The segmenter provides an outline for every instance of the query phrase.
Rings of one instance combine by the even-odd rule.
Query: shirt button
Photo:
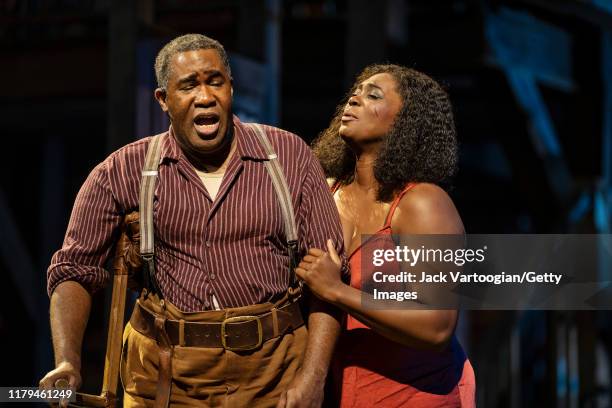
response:
[[[213,245],[211,243],[210,241],[206,241],[205,244],[206,247],[209,248]]]
[[[205,305],[206,308],[210,308],[211,305],[209,301],[205,301],[204,305]]]
[[[216,278],[216,276],[213,272],[211,275],[210,273],[210,278],[211,280],[215,280]]]

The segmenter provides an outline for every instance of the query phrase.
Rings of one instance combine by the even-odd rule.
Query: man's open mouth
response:
[[[200,136],[204,137],[208,137],[215,136],[218,130],[220,121],[219,115],[213,113],[197,114],[194,119],[194,125],[197,132]]]

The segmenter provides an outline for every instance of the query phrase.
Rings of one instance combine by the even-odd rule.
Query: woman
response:
[[[457,310],[419,310],[415,308],[398,310],[379,310],[362,305],[361,276],[373,272],[361,258],[374,249],[395,247],[391,234],[464,234],[462,222],[454,205],[444,189],[455,170],[457,159],[457,144],[450,102],[444,90],[428,76],[411,69],[395,65],[374,65],[366,68],[358,77],[345,103],[340,105],[330,125],[315,142],[314,149],[328,177],[333,179],[334,196],[341,218],[351,272],[350,286],[341,281],[341,261],[329,241],[327,251],[312,248],[296,269],[298,275],[318,297],[348,312],[346,326],[337,346],[332,380],[338,403],[343,407],[474,407],[475,382],[473,369],[453,334],[457,320]],[[361,236],[372,233],[374,238],[361,243]]]

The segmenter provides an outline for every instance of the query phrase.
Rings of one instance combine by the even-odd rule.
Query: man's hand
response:
[[[39,381],[39,388],[41,389],[62,388],[58,383],[59,380],[64,380],[68,382],[69,388],[75,391],[81,386],[82,381],[79,368],[75,364],[66,361],[59,363],[55,369],[46,374],[44,378]],[[67,407],[69,401],[65,400],[60,403],[60,407]]]
[[[324,390],[324,379],[317,379],[313,378],[309,379],[305,378],[300,374],[298,374],[289,387],[287,391],[283,392],[276,408],[320,408],[323,402]]]
[[[341,270],[342,262],[333,245],[332,241],[328,239],[327,244],[328,253],[317,248],[311,248],[295,270],[297,276],[305,282],[316,296],[325,301],[333,303],[338,289],[344,284],[341,279]]]
[[[56,382],[61,379],[65,379],[68,383],[70,388],[77,389],[81,386],[82,379],[78,368],[73,364],[69,362],[62,362],[53,370],[47,373],[44,378],[40,380],[39,387],[42,389],[56,388]]]
[[[81,351],[82,341],[91,306],[91,296],[84,287],[74,281],[66,281],[59,284],[55,289],[51,297],[50,312],[51,329],[53,340],[56,368],[45,375],[39,384],[41,389],[58,388],[57,381],[62,379],[68,382],[70,388],[76,391],[81,385]],[[67,406],[67,402],[62,402],[61,406]]]

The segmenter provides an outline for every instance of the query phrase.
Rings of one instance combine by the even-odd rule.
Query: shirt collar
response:
[[[235,136],[237,139],[237,154],[243,159],[265,160],[269,160],[268,156],[261,144],[258,137],[255,133],[255,130],[246,124],[242,123],[238,117],[234,115],[233,119]]]
[[[169,129],[167,133],[167,137],[163,138],[161,153],[161,159],[162,163],[165,159],[175,160],[173,161],[178,161],[181,155],[180,147],[178,145],[176,141],[172,126],[170,125]]]
[[[233,115],[234,135],[237,141],[236,152],[242,159],[267,160],[269,159],[265,151],[261,145],[255,131],[249,126],[241,122],[237,115]],[[164,138],[162,145],[161,160],[168,159],[177,161],[181,157],[182,153],[176,139],[171,125],[168,131],[168,137]]]

